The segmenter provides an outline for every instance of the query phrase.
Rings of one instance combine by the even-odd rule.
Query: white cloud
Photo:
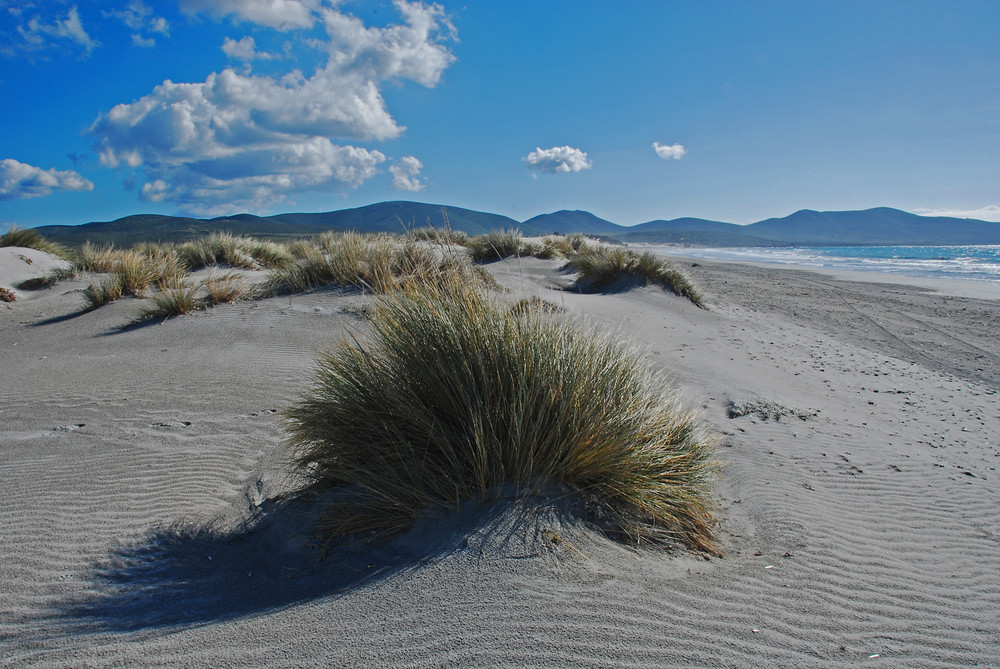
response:
[[[284,31],[314,27],[316,19],[315,10],[319,9],[319,2],[315,0],[179,0],[182,11],[191,14],[203,12],[215,17],[220,18],[231,15],[236,19]]]
[[[99,45],[84,29],[77,7],[73,5],[61,18],[57,15],[51,18],[45,17],[38,13],[24,10],[17,12],[9,12],[18,20],[28,19],[15,27],[21,42],[15,42],[12,35],[2,35],[3,39],[8,43],[1,48],[2,52],[9,55],[19,52],[35,52],[58,47],[71,43],[83,48],[88,54]]]
[[[678,143],[670,145],[665,145],[655,141],[652,146],[657,155],[664,160],[674,159],[679,160],[687,153],[685,147]]]
[[[147,34],[142,33],[157,33],[165,36],[169,35],[169,24],[164,17],[155,16],[152,9],[141,0],[131,0],[124,9],[103,11],[103,17],[108,18],[113,18],[118,20],[134,31],[131,36],[133,45],[143,47],[155,47],[155,39]]]
[[[996,205],[989,205],[976,209],[915,209],[914,213],[924,216],[936,216],[974,219],[995,222],[1000,222],[1000,206]]]
[[[93,183],[72,170],[60,171],[53,169],[46,170],[8,158],[0,161],[0,200],[20,199],[46,196],[57,190],[80,191],[89,191],[93,189]]]
[[[393,175],[393,179],[389,187],[394,190],[415,192],[424,189],[426,185],[420,179],[420,173],[423,167],[421,161],[413,156],[405,156],[399,160],[397,164],[389,166],[389,171]]]
[[[260,60],[266,60],[275,58],[275,56],[266,52],[260,52],[256,50],[256,43],[254,37],[246,36],[237,41],[230,38],[226,37],[221,48],[226,54],[230,58],[247,62],[257,59]]]
[[[580,149],[567,146],[544,149],[538,148],[523,159],[531,169],[547,173],[557,173],[578,172],[592,167],[592,163],[589,159],[588,154]]]
[[[272,205],[294,191],[352,188],[374,175],[386,157],[379,151],[339,143],[394,139],[404,131],[388,111],[380,88],[386,80],[412,80],[431,88],[454,58],[442,41],[454,35],[441,7],[397,0],[396,5],[405,23],[368,29],[358,19],[324,8],[316,13],[329,35],[328,60],[309,77],[295,70],[281,77],[249,75],[228,68],[196,84],[166,81],[135,102],[120,104],[96,119],[89,130],[102,164],[114,168],[125,166],[141,170],[146,179],[140,196],[152,201],[175,201],[192,210],[207,210],[221,203],[249,208]],[[227,39],[222,49],[233,58],[259,57],[253,37],[238,41]],[[421,185],[418,172],[401,172],[400,184]],[[251,2],[241,4],[242,9],[271,7],[273,3]],[[414,164],[403,159],[396,169],[412,170]]]

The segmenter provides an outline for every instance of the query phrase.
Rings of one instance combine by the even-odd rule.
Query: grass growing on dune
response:
[[[396,292],[380,299],[373,313],[371,342],[347,341],[320,359],[314,385],[286,414],[289,441],[300,471],[312,480],[307,492],[315,493],[326,507],[317,529],[322,541],[373,531],[387,535],[407,528],[420,514],[455,508],[467,499],[487,501],[509,483],[527,492],[559,489],[582,495],[599,509],[603,522],[637,542],[647,540],[677,540],[703,550],[714,550],[711,486],[715,468],[714,441],[699,418],[683,408],[677,396],[642,366],[638,354],[610,338],[537,308],[516,311],[479,291],[451,286]]]
[[[299,257],[294,264],[274,272],[265,286],[265,294],[285,294],[305,291],[325,286],[343,286],[383,293],[415,283],[435,284],[459,277],[475,285],[488,281],[485,275],[474,267],[464,253],[453,253],[428,245],[385,235],[363,235],[355,233],[346,233],[341,235],[323,234],[315,239],[312,246],[299,246],[295,252]]]
[[[111,274],[102,278],[100,281],[90,284],[83,292],[85,303],[84,310],[89,311],[105,305],[122,298],[124,293],[121,278],[115,274]]]
[[[191,271],[217,265],[249,269],[286,267],[294,261],[294,257],[286,246],[274,242],[226,233],[214,233],[208,236],[177,246],[176,252],[184,266]]]
[[[687,275],[669,260],[650,252],[639,253],[620,247],[594,245],[570,258],[567,265],[580,274],[578,285],[588,290],[598,291],[621,281],[660,285],[669,289],[678,295],[686,297],[698,306],[704,308],[703,297]]]
[[[486,262],[494,260],[500,260],[519,253],[522,247],[523,238],[519,230],[509,229],[511,230],[494,230],[487,234],[469,238],[465,245],[469,250],[473,260],[477,262]]]
[[[164,319],[190,313],[203,307],[204,303],[199,298],[198,294],[202,284],[183,281],[178,281],[172,285],[166,286],[161,286],[160,290],[152,295],[150,304],[143,307],[137,321],[156,319]]]
[[[14,247],[31,248],[64,258],[68,258],[69,253],[66,248],[54,242],[48,240],[35,230],[19,228],[15,225],[11,225],[8,231],[0,236],[0,247]]]

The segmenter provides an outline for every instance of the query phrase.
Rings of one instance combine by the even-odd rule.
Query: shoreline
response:
[[[776,263],[723,259],[706,259],[675,255],[665,254],[681,266],[685,267],[693,263],[705,264],[744,265],[767,270],[810,272],[839,280],[866,283],[892,284],[920,288],[946,295],[986,300],[1000,300],[1000,284],[980,280],[957,277],[940,278],[915,276],[872,270],[870,271],[812,267],[787,263]]]

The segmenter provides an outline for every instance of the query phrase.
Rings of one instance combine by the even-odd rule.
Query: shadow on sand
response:
[[[475,558],[513,559],[538,557],[544,550],[542,523],[558,524],[564,514],[558,510],[540,514],[517,501],[493,504],[484,509],[470,502],[461,512],[426,520],[407,533],[389,542],[371,543],[361,540],[339,544],[323,555],[309,541],[310,512],[295,501],[266,503],[254,518],[228,530],[214,525],[177,525],[153,531],[136,544],[119,547],[88,573],[90,596],[67,603],[58,617],[75,632],[128,631],[197,626],[252,615],[358,589],[400,573],[411,571],[464,550]]]

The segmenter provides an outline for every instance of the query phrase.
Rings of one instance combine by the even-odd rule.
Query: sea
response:
[[[807,268],[822,268],[871,272],[917,277],[970,280],[1000,285],[1000,245],[936,246],[865,246],[770,248],[759,247],[713,248],[666,246],[651,245],[649,249],[657,253],[679,257],[724,260],[789,265]]]

